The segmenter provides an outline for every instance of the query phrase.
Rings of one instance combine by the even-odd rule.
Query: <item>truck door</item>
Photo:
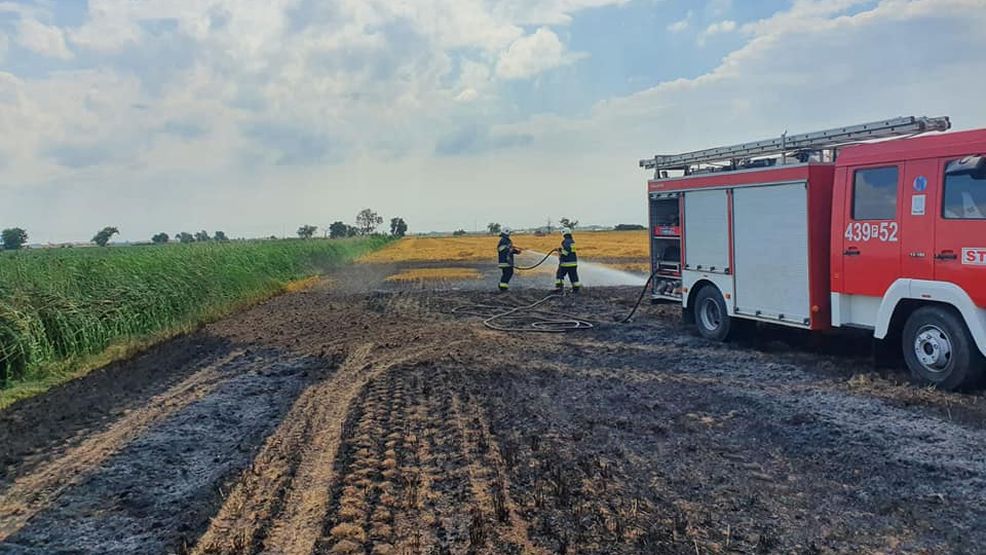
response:
[[[905,163],[902,191],[901,224],[900,232],[901,248],[901,276],[906,278],[930,280],[934,278],[934,266],[936,209],[941,188],[940,160],[935,159],[909,161]]]
[[[901,275],[900,211],[901,170],[898,165],[886,165],[877,167],[855,168],[852,173],[852,189],[846,200],[846,227],[843,232],[843,270],[844,292],[848,294],[882,297],[891,284]]]
[[[934,258],[935,279],[957,284],[968,293],[976,305],[986,308],[986,157],[980,156],[943,162],[944,179],[941,206],[936,227],[936,245]]]

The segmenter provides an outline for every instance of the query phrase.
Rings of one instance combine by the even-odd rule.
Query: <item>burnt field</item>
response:
[[[339,270],[313,289],[282,296],[0,412],[0,553],[334,553],[338,554],[975,553],[986,544],[986,403],[981,395],[944,394],[905,384],[903,375],[872,368],[865,343],[839,336],[814,341],[796,334],[753,331],[736,344],[720,345],[702,340],[680,324],[677,309],[645,305],[632,324],[614,323],[636,300],[637,288],[596,288],[547,303],[543,308],[591,321],[595,328],[566,334],[507,334],[488,330],[463,307],[479,304],[525,305],[542,298],[549,280],[497,297],[493,275],[469,281],[384,281],[409,264],[363,264]]]

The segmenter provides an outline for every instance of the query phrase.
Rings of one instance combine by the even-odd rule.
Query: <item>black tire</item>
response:
[[[902,348],[903,356],[913,378],[920,382],[933,385],[939,389],[950,391],[972,388],[981,383],[986,362],[974,342],[961,316],[953,309],[937,306],[925,306],[914,311],[905,323],[902,335]]]
[[[722,342],[728,340],[733,330],[733,322],[728,313],[724,299],[717,288],[706,284],[696,295],[692,309],[693,318],[700,334],[707,339]]]

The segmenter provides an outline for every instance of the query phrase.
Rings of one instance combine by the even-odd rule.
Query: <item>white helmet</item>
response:
[[[572,230],[570,228],[566,227],[565,227],[560,230],[561,235],[565,236],[566,235],[570,235],[572,234]]]
[[[512,231],[511,228],[507,227],[503,227],[501,230],[501,234],[504,235],[508,236],[510,235]]]

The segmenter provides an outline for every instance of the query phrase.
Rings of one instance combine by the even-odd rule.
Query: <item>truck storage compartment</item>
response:
[[[729,272],[729,253],[728,230],[727,195],[725,190],[713,190],[711,191],[689,191],[684,194],[684,239],[685,243],[684,256],[685,269],[725,273]]]
[[[651,194],[649,208],[650,218],[651,270],[653,274],[651,292],[655,299],[680,300],[681,296],[681,247],[680,202],[678,193],[662,194]]]
[[[733,189],[733,228],[735,267],[735,310],[737,314],[808,325],[811,317],[811,305],[809,285],[809,251],[807,182]]]

